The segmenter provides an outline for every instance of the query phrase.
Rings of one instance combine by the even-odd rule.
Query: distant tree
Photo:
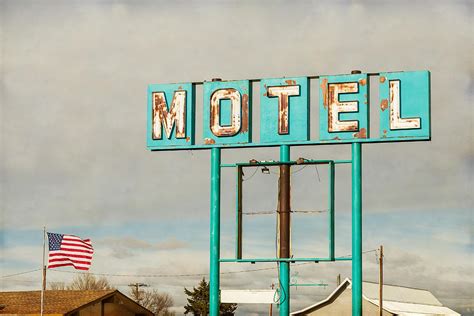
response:
[[[132,288],[130,292],[130,297],[142,306],[148,309],[153,312],[157,316],[173,316],[176,314],[168,309],[173,306],[174,302],[172,298],[169,294],[160,292],[156,290],[143,290],[137,291]]]
[[[68,290],[111,290],[116,288],[111,286],[107,278],[103,277],[96,278],[93,274],[87,273],[82,274],[78,274],[67,287]]]
[[[52,290],[111,290],[116,289],[110,285],[109,281],[104,277],[97,278],[93,274],[85,273],[83,274],[79,274],[73,278],[73,279],[69,285],[63,282],[50,282],[48,287]]]
[[[65,282],[50,282],[49,285],[49,289],[52,290],[67,290],[67,287]]]
[[[209,289],[210,291],[209,283],[203,278],[200,282],[197,288],[195,286],[192,291],[185,288],[184,291],[188,297],[187,299],[188,303],[184,306],[185,310],[185,314],[189,313],[193,315],[205,316],[209,314]],[[234,315],[234,314],[238,306],[239,305],[235,304],[221,303],[220,306],[220,315],[229,316]]]

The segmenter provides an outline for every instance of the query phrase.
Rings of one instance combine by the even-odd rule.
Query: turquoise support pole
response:
[[[329,210],[328,219],[328,228],[329,250],[329,257],[331,260],[335,260],[335,165],[332,161],[329,165],[329,183],[328,206]]]
[[[211,148],[211,182],[210,205],[210,291],[209,296],[210,312],[210,316],[219,316],[220,293],[219,291],[220,283],[220,261],[219,263],[220,255],[220,179],[221,171],[220,167],[221,159],[221,148]]]
[[[362,316],[362,152],[361,143],[352,143],[352,316]]]
[[[290,312],[290,262],[279,262],[280,291],[279,314],[281,316],[288,316]],[[290,161],[290,147],[287,145],[280,145],[280,162],[286,162]]]

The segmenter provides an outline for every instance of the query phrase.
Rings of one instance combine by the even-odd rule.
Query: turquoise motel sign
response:
[[[225,81],[217,80],[201,82],[169,84],[151,84],[148,88],[147,148],[152,151],[173,150],[211,150],[210,263],[210,315],[215,316],[219,315],[220,264],[224,262],[250,262],[239,257],[235,259],[220,259],[220,206],[221,168],[226,165],[221,163],[221,150],[228,148],[280,147],[280,165],[290,165],[297,162],[290,160],[290,146],[334,144],[350,144],[352,151],[350,162],[352,166],[352,258],[352,315],[362,316],[362,143],[373,143],[413,141],[429,141],[431,137],[430,112],[430,73],[426,71],[363,73],[355,71],[347,75],[336,75]],[[320,258],[284,258],[262,259],[255,258],[250,261],[279,262],[279,268],[281,293],[286,295],[280,299],[280,315],[290,315],[290,263],[296,261],[320,261]],[[197,118],[202,124],[202,136],[196,139],[196,106],[195,85],[203,85],[202,118]],[[260,104],[259,141],[254,141],[253,137],[256,133],[252,119],[253,112],[252,105],[255,98],[259,98]],[[376,79],[379,98],[375,105],[370,104],[370,79]],[[371,133],[370,106],[378,107],[378,129]],[[311,107],[310,84],[318,84],[319,96],[315,109]],[[334,256],[334,235],[332,231],[330,257],[323,259],[327,261],[348,260]],[[318,126],[310,127],[311,116],[319,112]],[[328,160],[333,180],[335,161]],[[315,127],[319,132],[319,137],[313,140],[311,132]],[[253,82],[260,82],[259,93],[254,93]]]

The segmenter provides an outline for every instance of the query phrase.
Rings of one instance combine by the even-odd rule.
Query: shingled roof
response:
[[[45,290],[44,311],[45,314],[64,314],[72,311],[82,306],[90,304],[96,301],[112,296],[115,292],[120,293],[115,290]],[[0,310],[0,314],[31,314],[40,313],[41,295],[41,291],[23,291],[21,292],[0,292],[0,305],[6,305],[4,309]]]

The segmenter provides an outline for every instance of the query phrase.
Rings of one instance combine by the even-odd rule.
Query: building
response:
[[[46,290],[44,298],[44,316],[153,316],[154,314],[117,290]],[[40,315],[41,303],[41,291],[23,291],[19,292],[0,292],[0,315],[21,316],[33,316]]]
[[[390,316],[398,315],[403,316],[417,316],[421,315],[426,316],[443,316],[445,315],[460,316],[460,314],[442,305],[439,301],[433,294],[426,290],[410,288],[398,286],[383,285],[383,316]],[[352,315],[352,301],[351,282],[349,279],[345,279],[326,299],[301,310],[291,313],[291,315],[299,316],[306,315],[316,316],[323,315],[327,316],[336,315]],[[379,316],[379,285],[376,283],[363,282],[363,316]]]

